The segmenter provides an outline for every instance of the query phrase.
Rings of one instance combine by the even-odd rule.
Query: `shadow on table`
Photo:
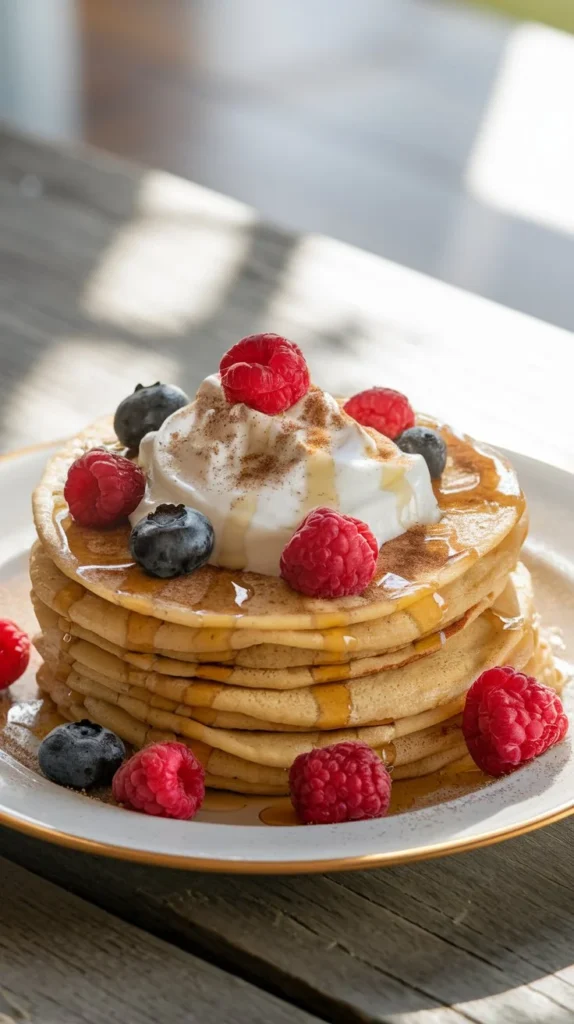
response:
[[[0,447],[8,448],[45,437],[66,435],[113,407],[142,379],[174,379],[192,393],[205,375],[216,370],[222,353],[239,338],[260,328],[297,240],[262,224],[240,205],[212,195],[211,209],[203,210],[192,185],[182,187],[168,176],[129,168],[103,157],[64,155],[6,135],[0,138],[0,183],[12,200],[2,217],[0,341]]]
[[[566,822],[521,839],[447,859],[365,873],[279,878],[198,875],[109,861],[54,847],[1,829],[0,850],[7,857],[124,918],[223,966],[333,1022],[382,1021],[413,1024],[442,1020],[439,1007],[458,1007],[444,1020],[485,1022],[494,1020],[567,1022],[571,1019],[574,996],[569,979],[574,938],[574,886],[569,868],[573,823]]]

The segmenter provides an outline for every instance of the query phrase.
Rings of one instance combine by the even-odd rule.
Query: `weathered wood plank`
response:
[[[0,446],[7,448],[70,432],[114,406],[141,379],[173,378],[191,392],[217,364],[220,353],[244,334],[263,329],[286,333],[304,346],[318,383],[334,392],[347,393],[380,381],[408,392],[415,405],[456,423],[474,435],[569,469],[574,468],[570,413],[570,374],[556,372],[556,367],[571,365],[572,335],[339,243],[319,237],[297,237],[260,223],[248,207],[165,174],[144,171],[88,150],[66,153],[0,133]]]
[[[1,896],[0,929],[0,1019],[2,1023],[61,1024],[156,1024],[163,1021],[176,1024],[311,1024],[318,1019],[191,955],[120,920],[2,858],[0,862]]]
[[[574,1014],[574,878],[568,864],[574,829],[573,820],[501,846],[438,861],[368,873],[279,879],[218,877],[178,873],[86,857],[44,845],[4,830],[0,835],[0,849],[6,855],[150,931],[229,966],[247,978],[286,995],[329,1021],[415,1024],[528,1024],[535,1021],[570,1022]]]

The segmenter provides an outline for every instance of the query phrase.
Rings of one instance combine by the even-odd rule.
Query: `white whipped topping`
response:
[[[367,522],[380,546],[415,525],[435,523],[441,518],[424,458],[402,453],[391,440],[361,426],[344,412],[332,396],[315,388],[285,413],[269,417],[243,404],[229,405],[223,393],[218,374],[204,379],[194,402],[174,412],[157,431],[145,436],[140,447],[140,463],[148,476],[145,497],[130,518],[133,525],[161,503],[186,504],[204,513],[213,524],[216,541],[210,563],[232,569],[245,569],[265,575],[278,575],[281,552],[309,510],[323,504]]]

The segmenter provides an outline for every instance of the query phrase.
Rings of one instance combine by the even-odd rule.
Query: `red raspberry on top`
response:
[[[187,746],[178,742],[155,743],[140,750],[121,766],[113,778],[112,790],[115,800],[131,809],[157,816],[188,820],[195,816],[203,802],[205,794],[205,769]]]
[[[360,520],[340,513],[327,507],[321,507],[310,512],[284,548],[280,563],[280,574],[293,589],[310,597],[332,598],[360,594],[371,581],[375,573],[378,555],[377,541],[368,526]]]
[[[125,457],[101,448],[94,448],[79,458],[70,466],[64,492],[72,518],[82,526],[94,528],[108,527],[120,522],[133,512],[143,497],[145,489],[145,476],[142,469]]]
[[[12,621],[7,619],[0,619],[0,691],[5,689],[18,680],[27,668],[30,655],[30,641],[28,635]]]
[[[304,824],[328,824],[384,817],[388,812],[391,794],[391,778],[382,760],[372,749],[362,742],[341,742],[330,746],[299,755],[292,764],[289,776],[291,800],[299,818]]]
[[[348,400],[344,405],[344,409],[351,417],[364,426],[373,428],[394,441],[403,431],[415,425],[415,417],[413,409],[405,395],[390,388],[374,387],[357,394]]]
[[[306,394],[310,385],[310,375],[304,356],[296,344],[275,334],[256,334],[242,339],[223,356],[220,364],[221,382],[228,403],[242,402],[252,408],[268,415],[278,414],[290,408]]]
[[[512,772],[522,764],[538,756],[565,737],[568,727],[568,720],[559,697],[553,690],[511,667],[496,667],[483,672],[469,689],[463,714],[462,730],[470,753],[477,766],[492,776],[500,776]]]

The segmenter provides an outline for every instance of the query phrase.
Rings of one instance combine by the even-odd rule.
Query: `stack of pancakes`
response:
[[[439,524],[415,528],[381,547],[376,579],[362,595],[337,600],[311,599],[294,592],[279,578],[206,566],[191,575],[167,581],[151,578],[135,565],[129,553],[129,526],[99,532],[72,522],[62,493],[70,463],[86,450],[99,444],[121,452],[108,419],[99,422],[69,443],[50,461],[33,501],[38,538],[30,559],[33,597],[41,631],[36,643],[44,659],[37,681],[67,719],[89,718],[110,728],[135,747],[167,739],[184,741],[204,763],[208,786],[247,793],[280,794],[288,792],[288,770],[298,753],[343,740],[362,740],[378,751],[398,779],[425,775],[460,759],[467,752],[460,726],[466,691],[480,672],[493,665],[510,664],[558,688],[559,680],[548,647],[539,640],[529,573],[518,561],[527,528],[525,503],[513,469],[500,455],[425,418],[420,420],[442,432],[450,455],[443,477],[433,485],[443,515]],[[397,500],[409,500],[397,482]]]

